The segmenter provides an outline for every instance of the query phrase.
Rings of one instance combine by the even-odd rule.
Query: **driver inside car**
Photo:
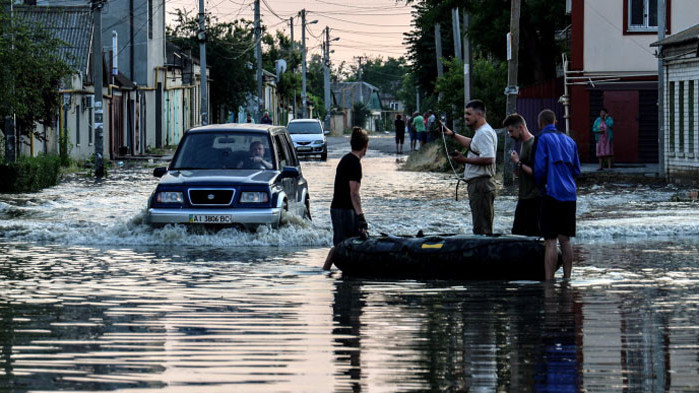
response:
[[[247,169],[273,169],[273,164],[269,162],[264,159],[265,151],[265,147],[263,143],[259,141],[251,142],[249,156],[242,161],[238,166],[238,168]]]

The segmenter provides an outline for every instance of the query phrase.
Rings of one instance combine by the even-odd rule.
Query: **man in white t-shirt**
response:
[[[468,185],[469,200],[472,217],[474,234],[492,234],[494,215],[494,201],[496,190],[494,179],[496,169],[495,162],[497,143],[497,136],[494,130],[486,121],[486,106],[481,100],[472,100],[466,105],[464,117],[468,126],[476,132],[472,139],[455,133],[443,125],[445,135],[454,137],[456,141],[468,150],[465,156],[456,151],[451,153],[454,161],[465,164],[464,177]]]

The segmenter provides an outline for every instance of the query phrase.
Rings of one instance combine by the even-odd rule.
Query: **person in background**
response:
[[[417,132],[415,127],[413,123],[413,118],[414,120],[415,113],[412,115],[414,116],[407,119],[407,124],[408,130],[410,137],[410,146],[411,152],[416,150],[417,140]]]
[[[613,132],[612,127],[614,124],[613,118],[608,113],[607,108],[602,108],[600,112],[600,116],[596,119],[593,125],[593,131],[595,135],[596,145],[596,154],[599,160],[599,171],[603,170],[605,160],[607,163],[607,168],[611,170],[614,153],[613,142]]]
[[[403,147],[405,132],[406,125],[404,120],[402,120],[402,115],[397,113],[394,123],[395,128],[396,154],[403,154]]]
[[[468,192],[472,218],[474,234],[492,234],[493,230],[494,210],[494,201],[496,193],[496,187],[493,178],[496,172],[496,166],[495,161],[497,145],[497,136],[494,130],[486,121],[486,106],[481,100],[473,100],[467,103],[464,117],[468,126],[475,131],[473,138],[469,138],[451,131],[440,119],[445,135],[454,137],[456,141],[468,150],[466,157],[456,151],[451,153],[454,161],[465,164],[464,177],[468,185]]]
[[[541,236],[539,224],[540,219],[541,197],[533,177],[535,137],[528,129],[525,119],[517,113],[513,113],[505,118],[503,125],[512,139],[521,142],[521,149],[519,155],[514,149],[510,154],[510,158],[515,166],[515,172],[518,176],[519,182],[519,191],[512,230],[512,234],[531,236]]]
[[[333,231],[333,246],[330,250],[323,266],[323,270],[329,270],[332,264],[332,255],[336,246],[345,239],[366,234],[368,227],[362,208],[360,191],[362,175],[362,166],[360,161],[366,154],[369,143],[368,132],[358,127],[354,127],[350,140],[351,152],[345,155],[338,164],[334,182],[334,189],[330,212]]]
[[[263,124],[273,124],[273,122],[270,116],[268,111],[265,111],[260,121],[262,125]]]
[[[537,137],[534,168],[534,177],[537,185],[542,195],[541,216],[540,226],[545,242],[545,276],[547,280],[552,280],[557,267],[558,257],[557,243],[560,244],[563,260],[563,278],[568,280],[571,276],[573,255],[570,237],[575,236],[576,228],[576,189],[575,178],[581,174],[577,145],[570,137],[556,129],[556,118],[553,111],[546,109],[538,115],[538,122],[542,133]]]
[[[420,142],[419,147],[420,149],[426,142],[426,132],[425,121],[424,117],[417,112],[415,112],[413,116],[412,123],[415,129],[417,136],[418,141]]]
[[[250,113],[248,113],[246,117],[246,123],[254,123],[254,121]]]

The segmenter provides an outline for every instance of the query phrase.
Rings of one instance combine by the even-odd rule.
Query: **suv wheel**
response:
[[[312,221],[312,219],[310,211],[310,198],[308,197],[306,197],[304,205],[305,205],[304,215],[303,218],[308,220],[311,221]]]
[[[322,153],[321,156],[321,160],[323,161],[327,161],[327,151],[326,151]]]

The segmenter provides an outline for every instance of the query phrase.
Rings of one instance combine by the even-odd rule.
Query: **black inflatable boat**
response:
[[[382,278],[444,279],[467,280],[543,280],[545,276],[544,267],[544,258],[545,250],[544,241],[538,238],[510,235],[448,235],[405,237],[382,235],[381,237],[357,238],[347,239],[336,246],[333,255],[333,263],[347,276]],[[562,260],[559,254],[559,267]]]

